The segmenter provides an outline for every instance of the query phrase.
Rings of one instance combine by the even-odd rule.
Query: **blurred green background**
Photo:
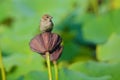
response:
[[[45,60],[38,54],[31,51],[29,47],[29,42],[35,35],[40,33],[39,28],[40,20],[41,16],[47,13],[53,16],[53,21],[55,25],[53,32],[59,34],[63,39],[64,45],[64,49],[62,55],[58,61],[59,73],[59,80],[120,80],[120,0],[0,0],[0,50],[2,51],[3,61],[5,68],[7,80],[48,80],[48,76],[46,64]],[[2,80],[1,75],[0,80]],[[53,73],[54,75],[54,68]]]

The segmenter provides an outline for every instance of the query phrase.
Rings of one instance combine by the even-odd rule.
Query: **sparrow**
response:
[[[43,32],[51,32],[53,28],[53,24],[54,25],[52,21],[52,16],[51,16],[47,14],[46,14],[44,15],[43,15],[40,21],[40,31]]]

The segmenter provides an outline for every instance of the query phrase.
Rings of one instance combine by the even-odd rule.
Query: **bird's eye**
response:
[[[45,18],[50,18],[48,16]]]

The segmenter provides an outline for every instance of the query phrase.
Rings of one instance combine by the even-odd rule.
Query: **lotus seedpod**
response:
[[[44,57],[45,57],[45,53],[48,52],[50,53],[50,59],[51,61],[56,60],[58,59],[62,52],[63,47],[61,45],[62,40],[60,36],[54,33],[49,32],[45,32],[43,33],[42,33],[34,37],[30,42],[30,48],[35,52],[39,53]]]

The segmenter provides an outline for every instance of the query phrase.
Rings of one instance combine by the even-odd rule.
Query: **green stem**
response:
[[[2,54],[0,50],[0,65],[2,77],[2,80],[6,80],[5,71],[4,72],[4,67],[2,59]]]
[[[50,63],[50,59],[49,52],[46,52],[46,57],[48,69],[49,80],[52,80],[52,76]]]
[[[55,80],[58,80],[58,71],[57,62],[55,61],[53,61],[55,72]]]

